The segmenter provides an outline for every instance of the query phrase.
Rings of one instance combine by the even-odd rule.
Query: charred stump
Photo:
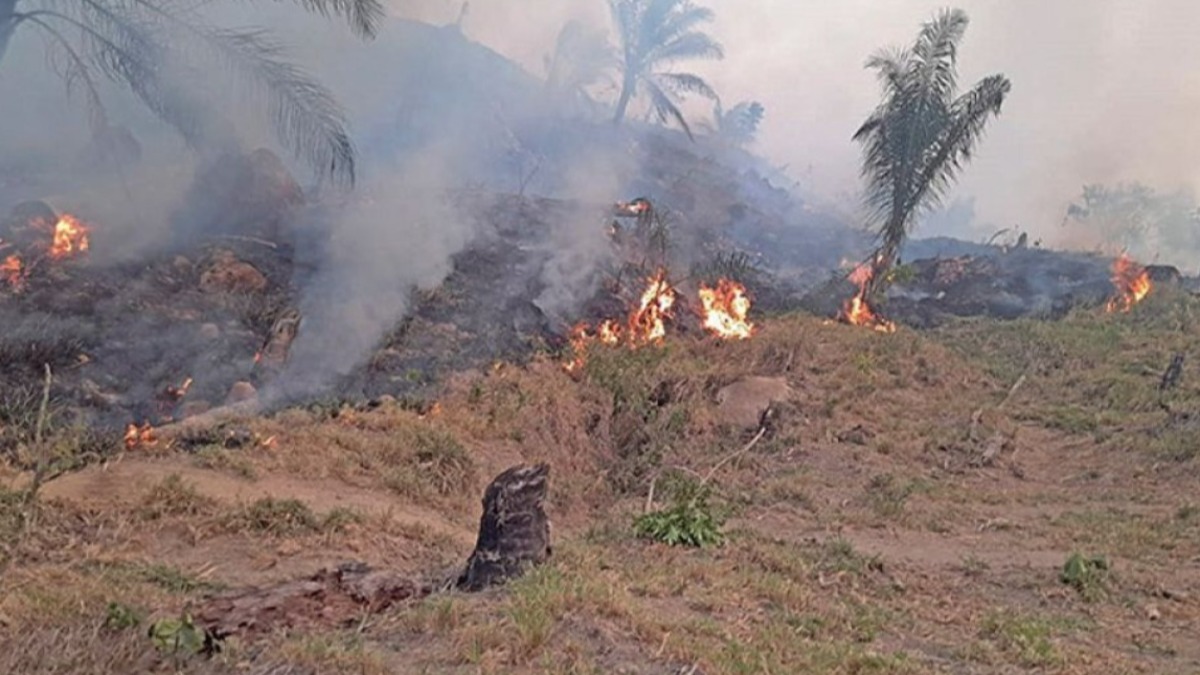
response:
[[[522,575],[529,567],[545,562],[551,554],[549,521],[543,507],[546,497],[549,466],[543,463],[534,466],[522,465],[510,468],[495,478],[486,490],[483,501],[483,510],[476,546],[457,582],[458,589],[468,591],[478,591]]]

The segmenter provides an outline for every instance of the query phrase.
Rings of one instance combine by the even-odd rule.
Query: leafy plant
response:
[[[725,540],[721,528],[724,520],[715,513],[708,501],[711,492],[709,487],[690,480],[681,480],[675,486],[673,499],[670,507],[645,513],[634,521],[634,531],[637,536],[661,542],[673,546],[687,546],[701,548],[719,545]]]
[[[1066,561],[1060,573],[1060,581],[1074,588],[1086,601],[1090,602],[1102,599],[1107,593],[1106,586],[1110,571],[1110,567],[1107,559],[1101,556],[1087,557],[1075,551]]]
[[[158,650],[165,653],[174,654],[193,655],[205,652],[207,640],[203,630],[195,625],[190,615],[185,614],[180,617],[159,620],[151,625],[148,631],[149,636]]]
[[[693,73],[663,72],[659,69],[674,62],[689,59],[722,59],[724,54],[722,46],[708,35],[695,29],[696,25],[713,20],[711,9],[695,6],[688,0],[608,0],[620,43],[620,61],[622,73],[622,86],[613,121],[619,125],[625,117],[628,104],[637,93],[643,93],[650,99],[652,111],[662,123],[672,119],[692,138],[692,132],[677,104],[684,94],[697,94],[717,101],[717,94],[705,80]]]
[[[881,242],[874,264],[870,290],[875,291],[897,259],[902,244],[917,216],[938,205],[964,164],[970,160],[990,118],[998,115],[1012,84],[1002,75],[987,76],[969,91],[957,97],[957,50],[969,22],[965,11],[948,8],[923,25],[915,43],[907,49],[889,49],[874,54],[865,67],[877,71],[883,92],[883,101],[854,134],[853,140],[863,145],[862,167],[869,218],[878,225]]]
[[[103,625],[107,630],[119,631],[126,630],[138,626],[142,622],[143,618],[141,611],[119,602],[109,602],[107,607],[105,619]]]

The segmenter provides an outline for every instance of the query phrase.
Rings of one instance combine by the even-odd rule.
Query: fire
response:
[[[649,281],[649,285],[642,295],[639,308],[629,319],[629,339],[634,342],[649,343],[661,343],[666,333],[665,320],[672,316],[671,311],[676,299],[675,291],[666,280],[666,271],[661,269]]]
[[[749,339],[755,330],[754,324],[745,320],[752,304],[745,294],[745,289],[742,285],[725,278],[720,278],[715,288],[710,288],[702,284],[699,293],[703,308],[704,327],[715,335],[723,339]]]
[[[1111,313],[1118,311],[1123,312],[1129,312],[1133,306],[1146,297],[1152,289],[1152,284],[1146,269],[1131,259],[1128,255],[1124,253],[1114,261],[1112,269],[1113,273],[1112,281],[1118,293],[1109,300],[1106,306],[1106,312]]]
[[[847,278],[859,288],[858,292],[844,304],[839,319],[853,325],[870,327],[876,331],[888,333],[895,332],[896,328],[895,324],[875,314],[866,299],[868,285],[874,274],[873,266],[865,261],[856,268]]]
[[[68,214],[63,214],[54,226],[53,239],[49,251],[49,256],[53,259],[64,259],[89,250],[88,228],[76,218]]]
[[[140,426],[135,423],[130,423],[127,427],[124,436],[124,443],[127,450],[131,450],[141,447],[152,447],[157,445],[158,441],[153,428],[149,423],[144,423]]]
[[[13,254],[6,257],[0,265],[0,274],[6,281],[11,289],[15,291],[19,291],[23,288],[26,276],[24,264],[18,255]]]
[[[640,297],[638,307],[632,310],[624,325],[616,320],[605,320],[597,326],[594,334],[586,321],[573,326],[568,339],[571,347],[572,357],[562,365],[569,372],[576,372],[582,368],[586,360],[586,352],[590,343],[596,341],[608,346],[618,346],[623,342],[633,349],[650,343],[659,344],[666,336],[666,322],[673,316],[672,312],[677,296],[675,290],[666,279],[666,271],[661,269],[648,280],[648,286]]]

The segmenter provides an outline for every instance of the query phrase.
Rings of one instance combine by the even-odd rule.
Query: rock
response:
[[[521,465],[510,468],[497,476],[487,488],[483,500],[483,509],[476,546],[457,582],[458,589],[468,591],[478,591],[522,575],[528,568],[545,562],[551,555],[549,520],[544,510],[549,472],[549,465],[542,463],[535,466]]]
[[[745,428],[757,428],[763,423],[763,417],[770,409],[772,404],[784,401],[791,395],[792,391],[785,378],[779,377],[772,378],[755,376],[742,379],[721,389],[716,395],[718,406],[717,413],[718,421],[724,424]]]
[[[220,251],[206,270],[202,274],[200,280],[200,289],[207,293],[223,292],[228,293],[255,293],[263,291],[268,285],[267,278],[253,266],[237,259],[230,251]]]
[[[179,418],[185,418],[192,417],[206,412],[211,409],[211,404],[207,401],[199,400],[189,401],[182,404],[179,411]]]
[[[220,327],[213,323],[204,323],[199,328],[199,332],[202,338],[209,340],[214,340],[220,337],[221,333]]]
[[[1161,619],[1161,613],[1156,605],[1151,604],[1145,607],[1145,612],[1148,619],[1152,621],[1156,621]]]
[[[244,381],[239,381],[232,386],[226,398],[225,405],[231,405],[252,400],[257,397],[257,390],[251,383]]]

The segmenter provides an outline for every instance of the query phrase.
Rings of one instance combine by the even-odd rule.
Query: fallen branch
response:
[[[757,444],[766,433],[766,426],[760,428],[756,435],[743,447],[725,458],[712,467],[701,482],[700,486],[706,485],[721,467],[745,454]]]
[[[44,437],[48,411],[52,374],[49,364],[44,365],[44,381],[43,392],[35,427],[34,446],[37,455],[34,474],[24,497],[26,504],[32,503],[46,478],[50,463]]]

